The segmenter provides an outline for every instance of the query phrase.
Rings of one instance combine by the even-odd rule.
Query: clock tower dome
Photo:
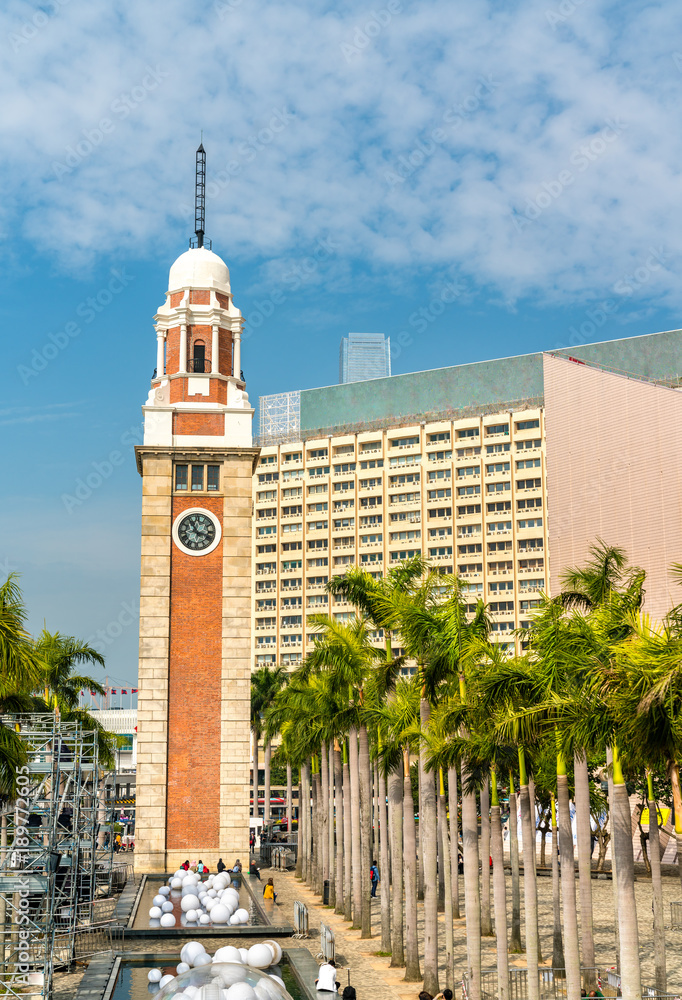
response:
[[[141,871],[174,871],[187,857],[215,863],[219,855],[248,856],[249,790],[252,476],[259,450],[252,445],[252,412],[241,368],[242,315],[233,302],[228,267],[203,242],[203,185],[198,184],[206,158],[201,145],[197,153],[197,241],[172,264],[165,300],[154,317],[157,341],[156,365],[144,412],[144,444],[135,449],[142,482],[142,521],[136,825],[136,863]]]

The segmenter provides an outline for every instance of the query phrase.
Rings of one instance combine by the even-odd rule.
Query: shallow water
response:
[[[160,961],[127,959],[122,960],[112,996],[112,1000],[148,1000],[158,992],[158,985],[149,983],[147,977],[149,970],[153,968],[161,968],[164,974],[176,974],[176,965],[180,962],[179,947],[177,960],[171,963],[158,964]],[[291,971],[289,965],[284,958],[279,965],[271,970],[281,976],[291,997],[295,1000],[306,1000],[305,994],[301,989]],[[239,946],[238,938],[234,943]],[[167,953],[162,957],[167,959]]]
[[[161,928],[158,919],[152,919],[148,916],[154,898],[158,893],[160,887],[168,883],[164,880],[153,880],[148,878],[140,900],[133,927],[135,929],[159,929],[164,932],[166,928]],[[244,926],[262,925],[262,920],[249,893],[242,884],[239,888],[239,906],[247,910],[250,915],[249,924]],[[168,898],[174,904],[173,913],[176,918],[176,928],[187,926],[190,929],[202,926],[197,923],[187,923],[186,915],[181,909],[181,891],[173,890]],[[207,924],[206,928],[220,927],[225,933],[229,933],[229,926]]]

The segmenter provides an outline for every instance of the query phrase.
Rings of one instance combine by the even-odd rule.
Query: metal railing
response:
[[[309,917],[307,907],[298,900],[294,902],[294,921],[295,933],[291,936],[294,938],[307,938],[309,931]]]
[[[317,956],[327,962],[335,960],[335,943],[334,932],[326,923],[321,922],[320,927],[320,950]]]
[[[75,935],[63,934],[56,934],[54,940],[54,949],[53,954],[55,967],[70,966],[73,962],[92,957],[95,953],[119,950],[123,947],[124,939],[124,930],[123,926],[111,924],[93,925],[76,928]]]
[[[566,969],[552,969],[542,968],[538,970],[539,994],[541,1000],[562,1000],[567,996]],[[601,989],[610,988],[612,992],[604,995],[618,996],[620,988],[620,977],[613,969],[593,968],[581,968],[581,986],[588,992],[596,987]],[[509,1000],[528,1000],[528,975],[526,969],[509,970]],[[497,970],[488,970],[481,973],[481,1000],[497,1000],[499,995]],[[468,976],[462,978],[462,995],[465,999],[469,997],[469,989]],[[651,994],[647,991],[646,996],[663,1000],[654,990]]]
[[[279,846],[273,849],[271,853],[271,867],[280,870],[288,870],[296,867],[296,851],[290,847]]]
[[[273,860],[273,852],[282,850],[293,854],[293,865],[295,865],[297,856],[297,851],[298,847],[296,842],[284,842],[286,843],[277,842],[261,841],[259,848],[259,859],[262,866],[267,867],[274,867]]]

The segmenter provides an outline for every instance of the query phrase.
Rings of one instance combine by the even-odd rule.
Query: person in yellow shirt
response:
[[[274,883],[272,878],[270,878],[265,885],[263,891],[263,897],[264,899],[276,901],[277,895],[274,889]]]

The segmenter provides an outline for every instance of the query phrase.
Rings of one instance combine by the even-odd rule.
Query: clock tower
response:
[[[203,196],[196,243],[172,264],[165,300],[155,317],[157,362],[144,412],[144,444],[136,448],[138,469],[142,478],[142,522],[136,821],[136,866],[142,872],[173,871],[186,859],[204,861],[212,870],[219,857],[248,857],[249,792],[252,475],[259,451],[252,444],[252,412],[240,367],[241,313],[234,305],[228,268],[221,258],[203,245]],[[202,146],[197,155],[198,176]]]

